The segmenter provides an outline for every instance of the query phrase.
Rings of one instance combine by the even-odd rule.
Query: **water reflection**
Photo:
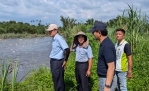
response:
[[[19,80],[30,70],[36,68],[34,69],[41,67],[39,66],[46,65],[48,68],[50,64],[49,59],[49,57],[48,57],[51,50],[51,38],[49,37],[41,37],[39,38],[23,39],[10,39],[0,40],[0,60],[1,62],[5,60],[5,61],[9,58],[12,60],[10,61],[18,60],[19,67],[18,76],[17,80]]]

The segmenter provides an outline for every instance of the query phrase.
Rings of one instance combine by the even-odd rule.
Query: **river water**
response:
[[[31,38],[17,39],[0,39],[0,64],[2,64],[5,60],[5,64],[10,57],[11,62],[14,62],[12,61],[17,60],[18,62],[18,68],[19,66],[17,81],[18,81],[27,73],[31,70],[33,69],[37,69],[41,67],[41,66],[45,66],[50,67],[50,60],[49,56],[51,49],[51,38],[49,37],[39,37],[35,38]],[[1,67],[0,69],[1,71]]]

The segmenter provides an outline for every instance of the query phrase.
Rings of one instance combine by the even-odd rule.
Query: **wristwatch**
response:
[[[105,87],[110,88],[111,88],[111,86],[106,84],[105,83]]]

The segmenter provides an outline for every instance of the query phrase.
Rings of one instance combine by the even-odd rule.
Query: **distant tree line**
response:
[[[15,33],[15,34],[19,33],[23,33],[36,34],[45,34],[45,30],[48,26],[50,23],[46,23],[46,25],[41,24],[42,21],[40,20],[31,20],[31,23],[35,23],[38,22],[38,25],[32,25],[28,23],[18,22],[17,22],[13,20],[9,20],[11,21],[6,21],[0,22],[0,34]],[[77,20],[73,18],[66,17],[60,16],[61,18],[60,20],[62,24],[62,27],[59,27],[59,30],[62,31],[66,31],[66,29],[71,28],[73,28],[73,26],[81,24],[84,24],[89,25],[94,23],[96,21],[92,18],[93,19],[89,19],[85,22],[87,23],[82,23],[76,22]]]
[[[0,22],[0,34],[12,33],[16,33],[14,34],[18,33],[22,33],[37,34],[44,34],[45,32],[45,25],[42,25],[40,21],[37,26],[35,25],[31,25],[28,23],[18,22],[11,20],[10,21],[6,21]]]
[[[41,24],[42,21],[40,20],[31,20],[31,23],[37,22],[39,24],[37,25],[32,25],[28,23],[18,22],[11,20],[10,21],[6,21],[0,22],[0,34],[15,33],[15,34],[20,33],[36,34],[44,34],[46,33],[45,30],[48,26],[51,23],[46,23],[46,25]],[[95,22],[99,20],[94,20],[93,18],[85,20],[87,21],[83,23],[77,22],[77,20],[73,18],[66,17],[60,16],[60,20],[62,24],[62,26],[58,28],[61,33],[67,31],[69,29],[74,27],[75,26],[83,24],[84,25],[93,25],[94,23]],[[115,26],[125,28],[125,26],[118,26],[120,25],[124,25],[128,24],[130,23],[128,23],[130,19],[133,19],[135,22],[133,23],[131,23],[133,27],[134,24],[135,26],[136,21],[139,22],[145,22],[145,26],[142,27],[144,27],[148,29],[149,29],[148,21],[147,20],[145,16],[144,21],[140,21],[140,20],[136,18],[140,16],[136,16],[135,19],[131,18],[130,18],[131,16],[128,17],[118,16],[114,19],[112,19],[106,22],[104,23],[106,23],[108,27],[112,27]],[[134,14],[134,16],[132,16],[133,18],[136,14],[135,13],[137,12],[133,12]],[[145,32],[143,31],[139,30],[141,31],[139,32]]]

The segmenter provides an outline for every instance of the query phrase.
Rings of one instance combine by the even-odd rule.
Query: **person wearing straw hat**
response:
[[[114,91],[112,87],[112,84],[115,73],[115,66],[116,56],[116,52],[115,47],[113,43],[108,36],[108,32],[106,28],[107,28],[106,24],[102,22],[98,21],[99,22],[95,22],[94,25],[91,30],[88,31],[90,32],[94,35],[95,39],[99,41],[100,43],[100,45],[98,57],[97,72],[97,73],[99,77],[99,91]]]
[[[89,78],[91,74],[92,58],[93,56],[91,47],[90,47],[88,39],[84,32],[78,32],[76,36],[74,38],[73,43],[70,49],[70,51],[74,51],[76,53],[75,60],[76,61],[75,68],[75,73],[77,84],[77,90],[80,91],[89,91]]]
[[[56,24],[50,24],[46,30],[47,31],[49,32],[50,37],[52,37],[52,48],[51,52],[49,56],[51,60],[50,61],[50,65],[52,74],[53,84],[54,82],[54,87],[55,91],[65,91],[64,78],[64,72],[69,55],[70,51],[70,50],[65,40],[62,36],[58,34],[58,28]]]

